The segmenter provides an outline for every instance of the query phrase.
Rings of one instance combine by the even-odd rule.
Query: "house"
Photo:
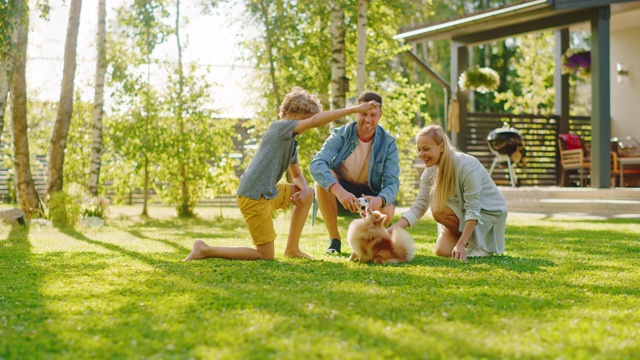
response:
[[[570,122],[569,104],[568,75],[561,75],[560,64],[561,55],[569,48],[569,28],[575,26],[589,26],[591,33],[591,80],[592,110],[589,118],[591,143],[591,186],[595,188],[609,188],[613,185],[611,181],[611,138],[615,136],[632,136],[640,140],[640,103],[638,95],[640,91],[640,24],[640,0],[532,0],[433,23],[401,29],[395,38],[410,43],[446,39],[451,43],[451,79],[458,79],[459,75],[468,68],[468,47],[475,45],[532,32],[554,30],[556,39],[555,55],[556,61],[555,88],[555,117],[558,133],[571,132],[570,126],[581,118]],[[455,137],[459,148],[464,151],[474,142],[467,105],[468,97],[466,93],[457,89],[457,81],[451,81],[450,88],[445,90],[452,96],[457,96],[460,107],[460,131]],[[428,69],[426,65],[421,65],[442,85],[442,78]],[[541,174],[536,184],[543,184],[545,177]]]

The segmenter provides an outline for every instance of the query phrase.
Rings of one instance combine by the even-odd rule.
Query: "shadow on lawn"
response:
[[[0,288],[2,288],[0,300],[0,359],[21,359],[32,358],[44,344],[57,342],[57,335],[48,330],[46,322],[48,315],[45,298],[40,292],[45,270],[37,264],[36,256],[31,253],[31,245],[28,240],[29,234],[29,227],[20,225],[13,225],[6,240],[0,241]]]
[[[399,315],[393,312],[399,295],[393,291],[409,285],[420,292],[444,286],[438,278],[408,274],[399,269],[408,266],[414,267],[418,264],[375,266],[343,262],[298,260],[270,261],[234,261],[214,259],[184,264],[173,257],[168,261],[159,256],[151,256],[92,239],[74,229],[62,228],[58,230],[69,236],[143,262],[161,271],[162,275],[149,278],[137,288],[113,290],[125,293],[142,293],[143,299],[133,297],[113,313],[121,325],[155,339],[168,339],[187,348],[198,340],[184,334],[202,332],[201,326],[213,327],[219,333],[234,334],[234,343],[251,345],[233,349],[240,357],[254,355],[256,350],[268,353],[273,350],[269,344],[256,341],[254,334],[246,330],[255,327],[253,316],[258,312],[274,319],[274,327],[279,328],[278,333],[270,335],[282,339],[295,337],[299,321],[307,327],[317,327],[318,338],[313,341],[331,342],[334,335],[345,341],[357,344],[363,342],[368,347],[389,354],[402,354],[412,359],[424,355],[424,349],[406,347],[402,342],[379,331],[381,327],[398,323],[414,324],[420,316],[431,316],[434,304],[442,303],[442,299],[436,294],[431,297],[417,296],[406,299],[406,306],[427,311]],[[175,310],[182,315],[172,321],[181,322],[165,329],[158,324],[168,321],[154,310],[153,302],[163,302],[186,295],[194,300]],[[423,261],[432,264],[439,262],[454,267],[463,266],[456,262],[425,257]],[[473,347],[467,336],[461,334],[455,341]],[[471,302],[467,295],[460,293],[458,302]],[[139,355],[150,354],[157,350],[151,345]],[[371,311],[372,306],[381,306],[381,311]],[[215,346],[225,348],[233,345],[220,343]],[[431,331],[435,338],[446,335]],[[437,305],[436,315],[444,311]],[[336,323],[331,319],[336,316],[340,318]],[[373,321],[377,326],[366,325]],[[149,304],[141,307],[140,302]],[[111,336],[108,331],[103,337]],[[318,327],[318,320],[324,325]]]
[[[233,334],[225,338],[210,337],[205,345],[215,351],[223,349],[240,358],[282,352],[274,343],[309,340],[322,344],[346,343],[347,350],[358,348],[379,352],[380,357],[422,358],[426,354],[447,355],[450,349],[430,349],[436,343],[446,347],[456,345],[465,350],[459,356],[499,358],[517,356],[497,348],[482,347],[463,331],[451,332],[451,328],[466,329],[504,328],[502,320],[515,318],[519,321],[537,320],[541,311],[551,314],[577,306],[565,298],[582,300],[584,287],[563,282],[561,277],[549,278],[545,272],[552,267],[558,267],[556,260],[508,255],[462,262],[419,254],[411,264],[383,265],[353,264],[345,261],[286,259],[279,261],[234,261],[215,259],[183,263],[172,254],[148,255],[93,239],[73,229],[59,229],[69,236],[145,263],[161,271],[161,275],[153,275],[137,288],[125,290],[141,294],[148,306],[139,306],[140,299],[133,299],[113,313],[127,326],[155,339],[169,339],[183,350],[198,346],[202,340],[192,335],[205,333],[203,327],[215,334]],[[599,234],[578,229],[570,231],[535,227],[537,240],[529,239],[531,227],[512,229],[516,235],[508,247],[519,246],[526,252],[547,252],[553,245],[543,238],[562,239],[569,245],[568,252],[590,252],[599,250],[603,257],[624,254],[625,248],[602,249],[607,242],[606,232]],[[384,331],[400,324],[409,332],[422,334],[421,342],[409,347],[400,335],[391,336]],[[184,297],[190,301],[174,306],[177,316],[157,312],[151,304]],[[638,293],[623,287],[596,286],[590,289],[595,292],[630,295]],[[135,236],[164,243],[182,251],[181,247],[167,240],[151,239],[142,234],[146,225],[127,230]],[[566,284],[567,292],[544,293],[544,287],[554,288]],[[563,262],[569,272],[582,265],[570,259]],[[152,355],[156,345],[151,344],[139,356]],[[263,317],[269,328],[260,328],[255,321]],[[211,226],[219,221],[201,221],[198,226]],[[174,321],[172,326],[162,327],[162,323]],[[260,341],[264,336],[266,330],[268,341]],[[239,223],[235,219],[226,228]],[[299,330],[308,332],[297,337]],[[453,324],[448,329],[442,322]],[[481,315],[488,311],[492,316]]]
[[[111,226],[139,238],[155,241],[159,239],[146,236],[143,232],[148,229],[161,229],[166,230],[168,236],[179,234],[180,237],[188,237],[194,240],[199,239],[233,238],[237,237],[237,233],[236,228],[241,225],[244,229],[244,221],[236,219],[226,219],[222,218],[214,220],[195,218],[193,219],[172,219],[168,220],[152,219],[133,224],[111,224]],[[203,231],[194,231],[193,228],[203,228]],[[179,247],[183,252],[186,248]],[[173,247],[178,246],[173,243]],[[205,229],[211,229],[209,232]]]

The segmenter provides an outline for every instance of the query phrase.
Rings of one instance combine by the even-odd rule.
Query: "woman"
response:
[[[430,125],[419,131],[415,138],[419,156],[426,166],[420,181],[419,193],[412,207],[402,215],[402,219],[390,228],[390,233],[395,226],[405,228],[415,225],[430,207],[434,218],[438,224],[439,233],[434,253],[439,256],[449,256],[458,260],[464,260],[468,257],[481,256],[489,256],[503,253],[505,245],[505,232],[507,213],[507,206],[504,198],[482,164],[474,157],[458,151],[450,145],[450,141],[440,126]]]

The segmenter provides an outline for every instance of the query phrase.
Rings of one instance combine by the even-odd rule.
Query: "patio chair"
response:
[[[624,179],[625,175],[635,176],[640,175],[640,168],[634,168],[633,165],[640,164],[640,143],[632,137],[628,136],[624,138],[611,138],[611,140],[612,171],[611,172],[613,186],[617,185],[618,177],[619,179],[619,187],[625,187],[625,183]],[[625,169],[624,164],[631,165],[631,169],[627,166]]]
[[[581,187],[585,185],[588,177],[587,175],[591,168],[591,163],[583,141],[578,135],[572,134],[558,134],[558,148],[562,170],[560,186],[566,186],[566,174],[570,171],[577,171],[580,178],[579,186]]]

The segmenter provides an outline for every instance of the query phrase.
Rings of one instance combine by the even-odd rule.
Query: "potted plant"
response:
[[[562,74],[574,74],[581,77],[588,77],[590,74],[590,65],[591,61],[590,56],[590,51],[582,49],[573,49],[569,48],[562,56],[561,61],[561,70]]]
[[[496,71],[487,67],[481,68],[478,66],[474,66],[461,74],[458,83],[462,90],[474,90],[483,93],[497,90],[500,84],[500,77]]]
[[[104,226],[104,219],[106,219],[109,205],[110,205],[110,200],[103,196],[96,196],[90,198],[84,202],[83,211],[84,221],[85,225]]]

